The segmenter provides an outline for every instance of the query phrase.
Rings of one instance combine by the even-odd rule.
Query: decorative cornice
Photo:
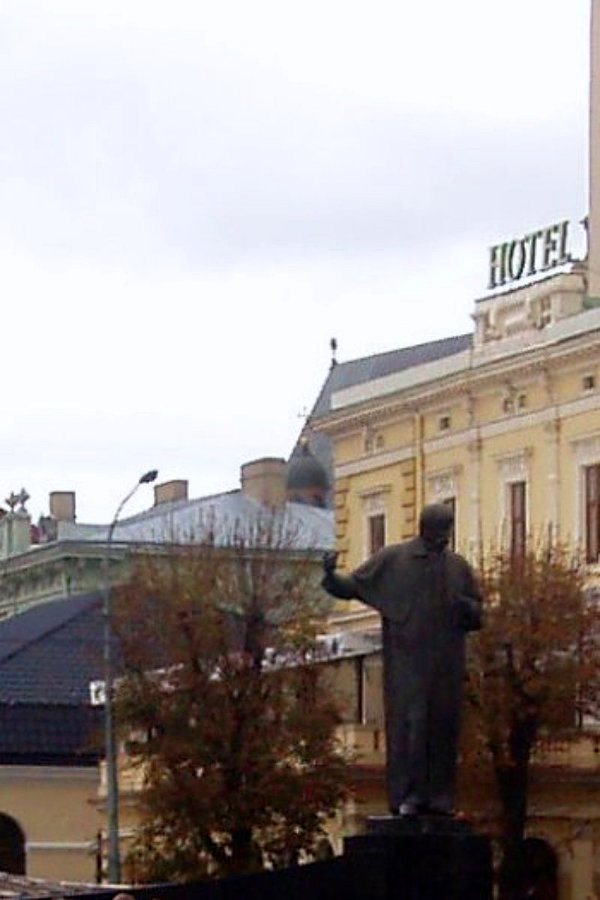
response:
[[[526,480],[529,472],[529,461],[533,454],[533,449],[529,446],[518,451],[500,455],[495,458],[496,465],[503,480]]]
[[[390,493],[393,487],[388,483],[368,488],[364,490],[358,492],[358,496],[362,499],[365,500],[370,497]]]
[[[463,396],[468,389],[476,400],[478,392],[490,386],[495,388],[499,377],[508,377],[513,381],[531,380],[533,370],[541,370],[554,363],[583,365],[576,358],[587,355],[595,355],[597,359],[600,325],[600,310],[593,310],[596,314],[593,327],[586,332],[567,335],[547,344],[517,350],[499,357],[478,359],[474,365],[472,356],[468,364],[456,371],[416,385],[406,385],[392,392],[365,398],[350,405],[335,409],[311,423],[313,429],[333,435],[347,431],[349,427],[363,426],[373,418],[397,418],[400,414],[408,416],[432,404],[441,404],[458,395]]]
[[[27,841],[25,846],[27,853],[38,851],[77,852],[84,852],[88,853],[96,849],[97,845],[95,841],[78,841],[80,842],[70,841],[57,842],[51,841]]]
[[[391,451],[375,454],[336,466],[334,471],[335,479],[347,476],[375,470],[402,462],[412,458],[415,452],[414,447],[411,445]]]
[[[43,781],[52,780],[86,781],[99,783],[99,775],[98,766],[61,766],[5,764],[0,764],[0,783],[4,780],[39,780]]]
[[[389,492],[389,487],[387,490],[381,491],[375,493],[371,492],[362,496],[363,506],[363,511],[367,514],[371,514],[386,513],[386,497]]]
[[[424,441],[423,450],[428,455],[465,446],[474,452],[481,450],[483,441],[499,436],[526,430],[538,426],[548,429],[548,435],[555,439],[555,429],[560,428],[561,421],[575,415],[600,410],[600,393],[596,392],[592,395],[583,397],[558,405],[516,415]],[[416,452],[412,443],[399,448],[339,465],[335,469],[335,478],[371,471],[412,458]],[[573,446],[590,436],[572,438],[570,442]]]
[[[443,498],[457,495],[458,491],[458,481],[463,469],[463,465],[455,465],[449,468],[426,474],[429,495],[434,498]]]
[[[596,431],[582,436],[571,438],[570,443],[575,455],[578,465],[582,465],[596,463],[600,458],[600,431]]]

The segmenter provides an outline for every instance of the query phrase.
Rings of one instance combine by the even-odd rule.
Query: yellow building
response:
[[[419,509],[428,502],[448,502],[455,508],[456,526],[454,538],[457,549],[475,561],[481,551],[499,543],[517,553],[527,537],[558,537],[580,548],[592,580],[600,570],[600,306],[589,298],[585,265],[568,261],[554,275],[475,301],[474,333],[335,366],[330,373],[325,399],[310,426],[333,442],[336,530],[341,565],[349,571],[382,545],[414,535]],[[582,898],[581,884],[594,888],[594,855],[600,848],[595,836],[600,830],[600,798],[589,775],[598,772],[597,754],[580,749],[576,767],[567,759],[559,761],[560,783],[544,783],[534,798],[531,833],[555,846],[564,897]],[[339,604],[329,626],[334,634],[376,629],[378,616],[357,601]],[[353,738],[360,750],[372,750],[373,736],[381,727],[381,710],[363,708]],[[362,794],[364,812],[385,811],[382,777],[377,792],[375,778]],[[585,805],[573,797],[578,791],[586,795]]]
[[[445,501],[454,505],[456,518],[455,544],[460,551],[473,559],[481,549],[502,542],[515,548],[529,535],[542,537],[550,533],[580,547],[588,564],[597,563],[600,549],[598,529],[600,453],[600,308],[588,299],[584,267],[575,262],[567,271],[536,283],[476,301],[474,334],[419,346],[419,361],[411,364],[409,351],[396,352],[396,371],[331,393],[331,412],[313,421],[312,427],[329,436],[334,445],[337,537],[343,564],[351,569],[381,544],[398,541],[415,533],[417,511],[427,502]]]
[[[600,0],[592,0],[592,45],[590,115],[590,210],[588,220],[588,252],[585,260],[573,260],[569,253],[569,228],[577,227],[563,221],[490,248],[488,292],[474,302],[472,333],[333,365],[307,426],[316,444],[329,441],[333,459],[336,535],[340,566],[349,572],[379,547],[415,535],[419,510],[428,502],[449,502],[455,510],[455,548],[473,561],[495,545],[518,553],[527,538],[560,540],[579,550],[592,586],[600,580]],[[560,900],[586,900],[600,895],[600,731],[543,759],[543,776],[532,782],[527,833],[555,867]],[[357,796],[356,817],[385,811],[381,709],[373,704],[379,672],[371,656],[357,663],[356,687],[362,698],[354,722],[345,726],[346,740],[362,754],[365,776]],[[377,633],[378,615],[356,601],[338,603],[328,627],[337,640]]]

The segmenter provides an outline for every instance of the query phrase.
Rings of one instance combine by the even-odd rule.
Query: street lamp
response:
[[[104,622],[103,643],[105,694],[105,757],[107,789],[108,835],[108,876],[111,883],[118,884],[121,878],[120,869],[119,825],[117,756],[113,708],[113,659],[112,602],[109,567],[110,553],[114,531],[123,508],[136,492],[140,485],[154,482],[158,474],[158,470],[150,470],[141,476],[134,486],[119,504],[109,527],[104,558],[104,583],[103,614]]]

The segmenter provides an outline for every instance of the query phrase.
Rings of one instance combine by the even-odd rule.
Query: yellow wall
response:
[[[0,812],[14,819],[24,833],[26,844],[26,876],[60,880],[95,882],[95,841],[100,822],[94,806],[99,779],[97,767],[78,768],[39,766],[0,766]]]
[[[385,511],[387,543],[398,542],[415,533],[417,508],[441,497],[438,490],[446,478],[446,493],[456,497],[458,548],[472,557],[477,548],[496,544],[506,536],[506,485],[512,480],[526,480],[527,488],[528,531],[535,540],[548,534],[549,525],[566,540],[575,544],[582,538],[582,510],[577,498],[581,479],[581,451],[577,447],[586,442],[584,462],[600,462],[600,391],[582,392],[582,374],[591,370],[590,364],[580,364],[575,373],[569,361],[563,366],[554,359],[551,380],[527,374],[527,365],[523,364],[522,385],[526,406],[508,413],[503,409],[507,381],[499,368],[495,386],[486,383],[480,391],[473,387],[469,396],[457,386],[457,399],[442,405],[430,398],[422,413],[422,442],[415,437],[415,430],[406,428],[406,416],[386,425],[384,451],[365,453],[363,441],[352,422],[352,434],[347,439],[338,425],[333,438],[336,478],[337,539],[341,566],[350,571],[367,556],[367,524],[369,497],[380,493]],[[451,429],[439,432],[440,409],[451,416]],[[598,439],[598,454],[590,445],[590,437]],[[518,372],[512,372],[511,383],[519,383]],[[361,409],[361,419],[368,419],[368,407]],[[398,460],[389,462],[395,452]]]
[[[582,466],[600,463],[600,316],[585,311],[582,296],[586,283],[569,274],[569,316],[559,316],[547,332],[531,330],[529,334],[508,336],[504,344],[494,336],[492,345],[477,348],[462,372],[424,382],[416,376],[412,384],[403,373],[402,388],[378,395],[374,383],[361,395],[357,387],[347,401],[338,396],[331,414],[315,424],[331,438],[335,461],[337,537],[341,565],[349,572],[366,557],[366,522],[376,503],[386,516],[387,543],[399,542],[415,533],[418,512],[425,503],[455,497],[457,548],[472,559],[507,536],[508,486],[512,481],[526,481],[527,521],[530,536],[539,540],[551,533],[577,547],[583,536]],[[590,772],[597,770],[597,741],[583,763],[565,759],[543,772],[533,786],[528,834],[546,839],[559,855],[560,899],[581,900],[600,888],[600,867],[596,862],[600,845],[600,804]],[[365,764],[371,763],[370,777],[364,776],[348,821],[358,823],[362,814],[386,811],[382,770],[384,756],[378,743],[382,709],[377,710],[369,735],[368,713],[364,722],[346,726],[346,740],[361,750]],[[358,630],[378,624],[378,616],[359,603],[338,603],[331,628]],[[563,300],[558,276],[556,290],[550,282],[531,289],[549,295],[552,308],[560,310]],[[352,710],[352,669],[339,666],[338,675],[347,692],[347,710]],[[587,567],[590,579],[600,583],[600,564]],[[594,387],[584,386],[585,375],[597,378]],[[525,310],[529,301],[528,287],[520,297]],[[583,321],[591,323],[589,333],[578,324]],[[577,319],[578,308],[586,318]]]

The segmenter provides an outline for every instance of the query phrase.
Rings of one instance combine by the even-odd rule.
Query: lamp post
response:
[[[120,860],[117,757],[115,729],[113,710],[113,645],[112,622],[112,602],[109,567],[110,553],[114,531],[123,508],[136,492],[140,485],[153,482],[158,474],[157,470],[150,470],[141,476],[134,486],[119,504],[109,527],[104,558],[104,582],[103,615],[104,620],[103,645],[105,691],[105,712],[104,716],[105,734],[105,756],[107,788],[108,838],[108,876],[111,883],[116,884],[120,882]]]

